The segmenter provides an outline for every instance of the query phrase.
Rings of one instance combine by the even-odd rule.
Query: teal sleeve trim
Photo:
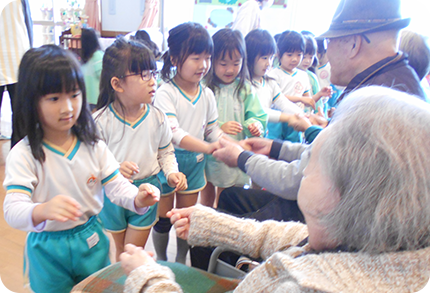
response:
[[[119,169],[116,170],[110,175],[109,176],[102,180],[102,183],[103,185],[107,183],[108,182],[117,175],[119,174]]]

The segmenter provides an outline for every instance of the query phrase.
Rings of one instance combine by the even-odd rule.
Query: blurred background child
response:
[[[277,43],[279,63],[280,67],[272,69],[269,73],[269,76],[275,79],[284,95],[291,101],[297,104],[300,108],[304,109],[307,106],[315,110],[315,102],[310,93],[310,85],[308,75],[301,70],[297,69],[302,60],[305,49],[305,42],[303,37],[300,33],[293,31],[286,31],[281,34]],[[273,139],[278,139],[287,140],[293,142],[302,142],[302,134],[296,131],[291,127],[284,123],[268,123],[268,138]]]
[[[90,111],[94,110],[96,106],[99,93],[100,79],[102,68],[102,62],[104,53],[101,49],[99,42],[98,32],[91,28],[82,28],[81,40],[82,46],[82,71],[84,75],[85,84],[87,91],[87,95]]]
[[[97,106],[98,111],[93,114],[101,136],[120,164],[120,173],[138,187],[141,183],[150,183],[161,190],[161,185],[157,176],[161,168],[168,179],[168,183],[177,190],[186,189],[186,180],[183,174],[179,173],[173,147],[171,143],[172,134],[167,118],[163,112],[152,105],[152,100],[155,94],[157,74],[155,60],[151,51],[144,44],[134,41],[127,41],[123,38],[119,38],[107,49],[103,61],[103,69],[100,87],[101,91]],[[131,243],[137,246],[145,247],[151,228],[157,222],[157,204],[153,205],[145,215],[141,216],[114,204],[105,195],[105,204],[100,216],[107,230],[112,233],[115,244],[117,262],[126,244]]]
[[[277,49],[275,41],[267,30],[257,29],[250,32],[245,38],[247,54],[247,62],[250,79],[263,108],[268,115],[268,122],[274,123],[283,122],[288,123],[291,127],[296,127],[296,123],[299,116],[294,114],[301,114],[303,117],[303,110],[299,108],[296,104],[287,99],[280,89],[275,79],[268,77],[267,72],[271,69],[273,59]],[[301,128],[296,130],[301,131],[306,130]]]
[[[328,100],[331,96],[331,87],[329,86],[325,87],[321,89],[320,88],[317,76],[312,72],[308,69],[313,65],[316,58],[317,44],[315,39],[309,34],[304,34],[303,36],[305,40],[305,50],[303,58],[298,68],[306,72],[308,75],[311,88],[310,94],[316,102],[315,107],[315,112],[323,111],[325,118],[327,115],[327,109],[325,109],[325,105]]]
[[[213,35],[214,50],[213,63],[213,67],[207,79],[207,85],[214,91],[218,112],[218,122],[222,131],[237,141],[250,137],[256,136],[257,137],[264,136],[267,120],[267,115],[263,109],[258,98],[255,94],[256,93],[247,79],[248,73],[246,62],[246,53],[245,42],[239,30],[221,29]],[[209,155],[206,167],[206,175],[208,183],[201,196],[202,204],[212,206],[217,203],[216,199],[222,191],[226,188],[234,186],[242,187],[246,185],[250,185],[250,181],[249,177],[237,167],[232,168],[210,156]],[[215,193],[214,186],[216,187],[216,193],[217,197],[214,198]]]
[[[173,134],[172,140],[180,170],[187,177],[188,189],[175,192],[175,188],[169,187],[164,176],[160,176],[163,186],[163,197],[160,204],[159,213],[160,218],[154,229],[152,236],[158,260],[167,260],[166,252],[171,224],[165,214],[174,207],[174,199],[178,208],[192,206],[197,202],[198,194],[207,185],[204,173],[205,163],[205,154],[211,154],[217,147],[217,140],[222,134],[217,122],[218,116],[215,99],[212,91],[208,88],[202,86],[201,81],[210,69],[213,50],[213,42],[206,29],[198,23],[188,22],[177,26],[169,31],[168,44],[169,49],[163,57],[164,65],[162,71],[162,77],[166,82],[157,90],[154,104],[167,114]],[[186,241],[177,238],[177,251],[176,262],[185,263],[188,246]]]

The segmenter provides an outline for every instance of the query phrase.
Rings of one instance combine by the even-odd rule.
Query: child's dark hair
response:
[[[212,39],[206,29],[200,24],[192,22],[188,22],[179,25],[170,30],[168,40],[167,39],[169,50],[162,56],[164,63],[161,73],[164,80],[167,81],[171,78],[171,71],[174,66],[172,63],[171,58],[173,59],[176,64],[177,68],[181,67],[190,54],[200,54],[206,52],[211,55],[213,54],[213,44]]]
[[[14,119],[18,135],[18,141],[28,135],[29,143],[34,157],[42,163],[45,159],[45,155],[42,148],[42,142],[44,135],[43,129],[40,124],[41,118],[38,113],[38,107],[40,99],[47,94],[69,92],[80,90],[82,94],[82,108],[76,123],[71,130],[77,136],[78,140],[91,145],[98,141],[95,124],[88,109],[86,99],[86,93],[84,79],[80,69],[80,65],[73,54],[55,45],[45,45],[38,48],[34,48],[27,51],[22,58],[19,68],[19,73],[16,97],[14,102],[20,107],[16,107],[17,113],[13,113],[15,117],[19,117],[19,119]]]
[[[318,39],[317,42],[317,53],[320,54],[325,54],[327,49],[327,41],[324,39]]]
[[[156,62],[151,50],[141,42],[131,40],[127,41],[124,37],[120,37],[115,40],[113,44],[107,48],[103,57],[103,66],[100,81],[100,92],[96,108],[99,109],[103,108],[106,109],[108,105],[116,100],[116,94],[111,84],[111,80],[114,76],[120,78],[126,74],[128,70],[131,74],[136,74],[146,70],[156,70]],[[124,107],[118,99],[122,112],[119,114],[124,114]]]
[[[292,53],[297,51],[300,52],[304,52],[305,50],[305,41],[302,34],[298,33],[299,32],[293,31],[288,30],[283,32],[279,38],[277,43],[279,55],[279,59],[281,59],[284,53]]]
[[[275,54],[277,50],[276,43],[274,39],[270,33],[266,30],[259,29],[255,29],[248,33],[245,39],[247,54],[247,64],[251,81],[254,74],[254,64],[257,58],[261,56],[271,55]]]
[[[92,28],[83,28],[82,31],[81,36],[82,52],[81,57],[84,64],[88,62],[88,61],[97,50],[101,50],[100,44],[98,38],[98,32],[96,31]]]
[[[233,58],[233,53],[237,50],[239,54],[242,58],[242,67],[238,74],[239,79],[239,83],[235,93],[237,94],[239,92],[244,88],[246,80],[248,77],[248,71],[246,63],[246,48],[242,33],[240,31],[227,28],[218,31],[212,36],[214,47],[213,63],[219,60],[223,60],[228,53],[229,58]],[[214,90],[220,86],[221,80],[216,76],[214,67],[213,65],[206,79],[208,87]]]
[[[310,35],[303,35],[303,36],[305,40],[305,49],[304,54],[312,55],[316,55],[317,47],[317,43],[315,39],[315,38]]]
[[[161,53],[158,47],[151,39],[148,33],[144,30],[138,30],[135,34],[135,35],[133,39],[141,42],[145,45],[152,51],[155,58],[157,60],[161,57]]]

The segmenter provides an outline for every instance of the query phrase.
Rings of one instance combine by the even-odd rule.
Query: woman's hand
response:
[[[171,222],[174,226],[176,230],[177,237],[186,240],[188,239],[190,226],[190,217],[192,213],[194,210],[194,206],[191,207],[179,209],[173,209],[167,213],[167,217],[169,217]]]
[[[185,190],[188,188],[186,176],[181,172],[177,172],[179,173],[173,173],[169,175],[168,180],[168,185],[172,187],[175,187],[175,192],[178,191]]]
[[[244,140],[240,141],[240,145],[245,149],[253,152],[257,154],[262,154],[268,156],[269,156],[270,152],[273,142],[274,141],[269,139],[263,138],[251,138]]]
[[[127,244],[124,249],[125,250],[120,256],[121,265],[127,275],[128,275],[135,269],[143,265],[150,263],[155,263],[154,258],[153,260],[154,253],[150,252],[145,252],[142,247],[138,247],[132,244]]]

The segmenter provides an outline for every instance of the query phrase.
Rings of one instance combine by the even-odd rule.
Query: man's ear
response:
[[[354,58],[359,52],[361,48],[363,39],[362,36],[358,35],[352,35],[350,41],[350,48],[349,52],[350,58]]]
[[[110,83],[111,81],[111,85],[113,89],[117,92],[122,92],[124,91],[121,85],[121,82],[119,78],[114,76],[113,78],[112,76]]]

